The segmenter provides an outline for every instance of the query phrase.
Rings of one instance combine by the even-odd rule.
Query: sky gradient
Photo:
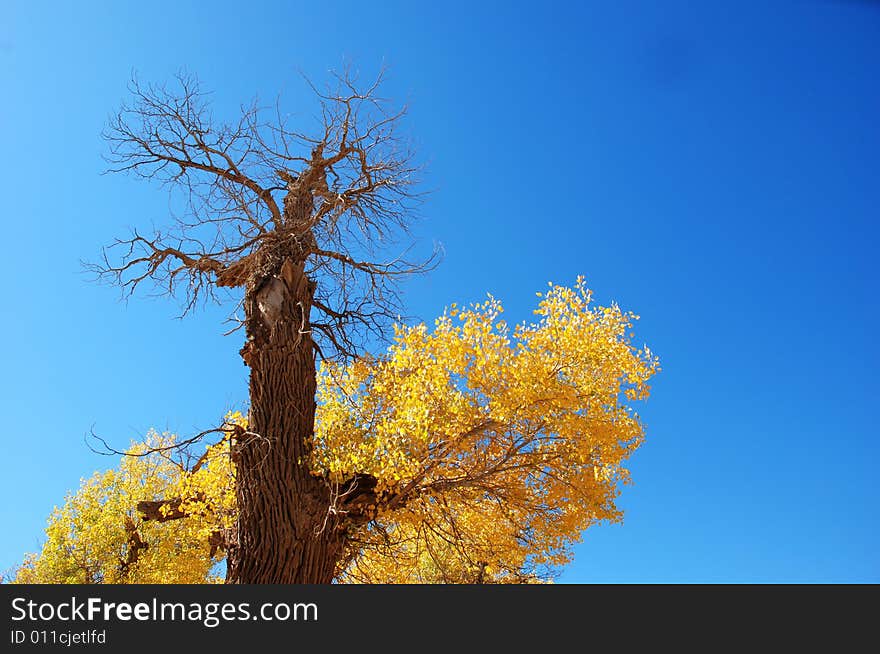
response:
[[[425,164],[425,187],[432,189],[416,232],[423,244],[441,243],[446,255],[439,269],[406,285],[408,313],[430,321],[450,303],[480,301],[490,292],[504,302],[509,322],[528,319],[538,290],[585,275],[598,301],[638,312],[637,338],[662,358],[651,399],[640,409],[648,439],[632,460],[634,484],[623,489],[624,524],[591,528],[560,577],[562,582],[879,582],[880,572],[878,455],[877,210],[880,191],[880,4],[867,2],[361,3],[88,3],[10,3],[0,7],[0,125],[5,317],[0,323],[5,360],[0,389],[5,400],[0,569],[10,568],[41,543],[46,516],[83,477],[116,462],[89,452],[82,437],[91,428],[121,448],[153,427],[189,434],[214,425],[226,410],[246,402],[246,371],[238,355],[241,335],[224,336],[226,309],[210,307],[180,321],[174,302],[140,295],[121,304],[118,290],[90,283],[80,266],[114,237],[167,220],[168,195],[148,183],[118,175],[103,175],[101,128],[123,99],[133,70],[143,81],[164,81],[185,66],[215,92],[218,116],[258,94],[308,118],[316,108],[299,72],[319,81],[348,61],[369,76],[384,62],[390,68],[385,95],[411,106],[406,126]]]

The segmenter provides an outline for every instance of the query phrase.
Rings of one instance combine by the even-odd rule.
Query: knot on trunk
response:
[[[286,347],[290,345],[299,346],[305,336],[311,335],[310,312],[315,285],[305,273],[303,261],[296,262],[288,257],[283,262],[277,272],[264,277],[255,284],[246,305],[248,341],[242,349],[241,354],[246,364],[252,366],[255,352],[269,345]]]

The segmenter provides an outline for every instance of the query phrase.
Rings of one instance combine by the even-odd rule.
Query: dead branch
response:
[[[180,452],[193,445],[202,442],[204,438],[212,434],[238,434],[242,429],[237,425],[225,422],[222,426],[202,431],[188,438],[162,446],[140,447],[134,450],[119,450],[111,447],[104,438],[95,433],[94,427],[85,435],[84,439],[87,446],[93,453],[109,456],[146,457],[156,454],[161,454],[171,452]],[[193,472],[197,471],[204,461],[204,453],[189,471]],[[100,442],[100,449],[93,446],[89,439]]]
[[[268,275],[276,274],[285,259],[304,263],[307,276],[315,283],[313,326],[321,354],[346,357],[356,355],[365,336],[382,336],[388,324],[400,315],[398,283],[402,277],[430,269],[438,262],[438,250],[422,261],[406,259],[410,229],[420,197],[412,150],[398,132],[406,108],[396,110],[377,94],[383,75],[361,88],[349,70],[343,73],[324,91],[309,83],[316,95],[320,111],[319,123],[302,132],[290,128],[278,102],[272,111],[256,102],[243,106],[235,121],[215,121],[207,96],[194,75],[178,74],[173,86],[145,85],[134,79],[130,83],[132,100],[112,116],[105,132],[110,172],[125,172],[166,186],[174,197],[171,225],[146,236],[136,230],[106,247],[99,263],[88,266],[98,277],[116,285],[128,296],[147,281],[160,293],[180,296],[186,314],[201,300],[218,299],[218,288],[251,288]]]

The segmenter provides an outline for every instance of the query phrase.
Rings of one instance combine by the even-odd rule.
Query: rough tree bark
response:
[[[301,184],[292,184],[284,203],[284,224],[290,236],[260,254],[259,275],[247,282],[244,304],[247,341],[240,354],[250,369],[250,404],[249,429],[235,440],[233,456],[236,463],[238,520],[235,540],[228,545],[227,583],[331,583],[344,543],[332,517],[330,490],[321,478],[313,474],[310,465],[310,444],[314,428],[316,380],[316,350],[311,331],[310,315],[316,283],[305,274],[306,262],[314,237],[307,225],[313,209],[310,189]]]
[[[329,492],[322,480],[311,474],[309,446],[314,426],[316,381],[315,372],[315,351],[310,331],[309,315],[313,285],[304,274],[304,262],[285,259],[280,269],[253,283],[245,300],[248,341],[242,354],[250,368],[250,406],[249,430],[237,439],[234,448],[237,474],[238,538],[228,549],[228,583],[330,583],[343,544],[334,525],[328,525],[330,503]]]
[[[263,584],[270,583],[331,583],[344,548],[344,537],[333,512],[330,487],[310,466],[310,447],[316,411],[316,350],[310,319],[316,283],[306,275],[307,260],[317,242],[309,226],[314,210],[313,193],[326,185],[326,169],[317,148],[307,169],[300,178],[289,178],[288,192],[284,199],[283,220],[274,243],[263,248],[250,267],[257,271],[246,283],[244,303],[247,340],[240,354],[250,369],[249,389],[250,403],[249,428],[235,439],[233,453],[236,466],[236,493],[238,512],[236,535],[227,546],[227,583]]]

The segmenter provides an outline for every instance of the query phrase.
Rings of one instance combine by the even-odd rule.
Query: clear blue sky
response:
[[[648,440],[632,461],[635,485],[624,489],[625,524],[592,528],[561,577],[566,582],[880,582],[878,453],[877,228],[880,176],[880,5],[867,2],[717,2],[424,3],[412,2],[5,3],[0,11],[0,188],[2,192],[4,309],[0,330],[4,351],[0,569],[39,546],[47,514],[82,477],[114,462],[88,452],[82,437],[91,427],[121,446],[153,427],[189,432],[212,425],[226,409],[246,401],[246,371],[238,355],[240,335],[224,337],[223,310],[210,309],[180,322],[174,303],[141,297],[122,305],[115,289],[89,284],[78,265],[132,225],[163,224],[168,197],[154,186],[121,176],[101,176],[102,124],[123,98],[132,69],[144,80],[163,81],[183,66],[199,74],[222,108],[280,92],[291,111],[313,110],[297,70],[318,79],[345,59],[370,72],[383,61],[392,68],[386,95],[411,102],[408,130],[418,143],[434,193],[423,210],[420,237],[443,242],[447,256],[437,272],[408,286],[409,312],[430,320],[448,303],[480,300],[487,291],[504,300],[510,320],[527,319],[536,289],[585,274],[600,303],[614,300],[643,316],[637,333],[663,360],[653,395],[641,412],[648,426]]]

